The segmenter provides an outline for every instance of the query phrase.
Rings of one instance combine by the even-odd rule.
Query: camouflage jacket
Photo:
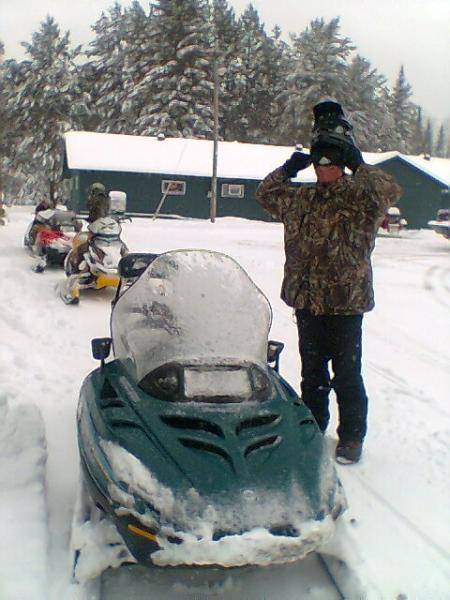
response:
[[[378,168],[361,165],[355,175],[344,176],[332,184],[318,184],[296,188],[291,187],[283,169],[279,168],[268,175],[258,187],[256,194],[257,201],[275,218],[283,222],[284,226],[285,263],[281,297],[289,306],[308,309],[314,314],[358,314],[371,310],[374,305],[372,274],[370,258],[374,245],[378,227],[388,207],[396,202],[401,194],[401,189],[390,176]]]

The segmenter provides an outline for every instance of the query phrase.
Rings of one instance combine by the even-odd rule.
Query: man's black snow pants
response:
[[[301,373],[302,377],[301,388],[303,401],[312,413],[322,431],[326,430],[329,420],[329,393],[332,387],[336,394],[339,412],[339,425],[337,431],[340,441],[362,441],[366,433],[367,423],[367,398],[361,373],[361,335],[363,315],[313,315],[309,311],[302,309],[296,311],[300,354],[302,366]],[[328,366],[330,359],[334,376],[331,381]]]

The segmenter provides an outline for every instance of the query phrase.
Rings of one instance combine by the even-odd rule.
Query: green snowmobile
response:
[[[219,565],[227,567],[251,564],[263,565],[297,560],[326,541],[333,534],[334,522],[345,508],[345,499],[323,436],[309,411],[278,371],[282,343],[267,341],[272,317],[269,301],[239,265],[230,256],[206,250],[177,250],[160,255],[130,254],[122,259],[119,267],[121,280],[112,308],[111,337],[92,340],[94,358],[101,360],[101,366],[86,377],[81,390],[78,413],[78,437],[83,477],[91,500],[117,528],[129,554],[125,559],[149,565]],[[115,359],[105,363],[112,344]]]

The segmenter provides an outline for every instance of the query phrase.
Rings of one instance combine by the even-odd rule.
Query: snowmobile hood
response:
[[[221,518],[221,526],[232,532],[256,526],[288,525],[295,513],[297,519],[322,518],[332,510],[336,488],[336,476],[324,447],[323,438],[305,405],[295,401],[296,395],[274,374],[271,383],[274,388],[273,398],[265,402],[245,402],[229,405],[166,402],[150,397],[132,383],[118,360],[107,364],[103,373],[96,371],[88,377],[83,386],[80,399],[79,428],[80,452],[92,477],[104,493],[120,501],[121,493],[129,494],[127,502],[143,503],[161,513],[160,498],[169,493],[191,513],[209,506],[226,517]],[[189,525],[182,519],[176,525],[185,530]]]

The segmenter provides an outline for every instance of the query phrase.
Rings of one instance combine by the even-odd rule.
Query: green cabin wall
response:
[[[103,183],[108,190],[118,190],[127,192],[127,212],[131,214],[153,214],[162,198],[161,183],[163,179],[186,181],[186,194],[182,196],[167,196],[160,212],[161,215],[178,215],[184,217],[208,219],[210,215],[210,206],[208,194],[212,180],[208,177],[185,176],[166,174],[151,174],[105,171],[81,171],[71,170],[66,167],[64,176],[71,179],[71,207],[80,212],[86,211],[87,190],[91,184],[97,181]],[[435,218],[438,209],[449,206],[450,195],[446,191],[448,187],[398,157],[376,165],[393,176],[403,189],[403,195],[397,204],[411,229],[426,228],[428,221]],[[271,217],[259,206],[254,197],[259,181],[246,179],[218,179],[217,217],[231,216],[257,220],[272,221]],[[245,198],[221,198],[221,183],[245,184]]]
[[[182,196],[167,195],[160,212],[161,215],[178,215],[184,217],[209,219],[210,213],[210,204],[208,196],[212,179],[208,177],[185,176],[166,174],[150,174],[104,171],[79,171],[67,169],[65,175],[71,179],[71,192],[70,207],[80,212],[86,211],[86,201],[89,186],[96,181],[104,184],[108,190],[119,190],[127,193],[127,213],[133,214],[153,214],[162,198],[161,181],[166,179],[186,182],[186,194]],[[271,221],[271,217],[259,206],[255,199],[255,194],[259,181],[255,180],[231,179],[218,179],[217,217],[231,216],[257,220]],[[221,183],[243,184],[245,188],[244,198],[221,198]]]
[[[448,188],[444,184],[437,181],[419,169],[408,163],[397,157],[376,165],[386,172],[392,175],[401,186],[404,193],[397,204],[403,216],[408,222],[408,228],[413,229],[426,228],[428,221],[436,218],[436,214],[438,209],[446,206],[446,201],[448,204],[448,194],[442,193]]]

